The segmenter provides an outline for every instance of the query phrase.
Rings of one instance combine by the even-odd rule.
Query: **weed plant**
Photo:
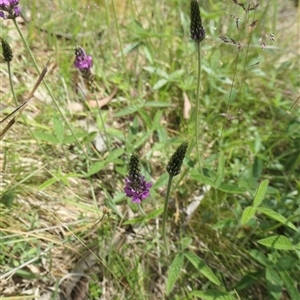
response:
[[[138,1],[130,0],[58,1],[1,0],[0,5],[2,53],[1,73],[0,210],[0,299],[182,299],[299,299],[300,208],[299,57],[299,10],[292,1],[199,1],[200,11],[197,1]]]

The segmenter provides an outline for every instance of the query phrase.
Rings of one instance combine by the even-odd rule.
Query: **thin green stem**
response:
[[[201,54],[200,43],[196,43],[197,47],[198,61],[197,82],[196,102],[196,112],[195,116],[196,116],[195,124],[196,140],[196,144],[197,160],[200,167],[201,167],[200,158],[200,152],[198,138],[199,140],[199,112],[200,94],[200,86],[201,68]]]
[[[96,96],[94,92],[93,96],[94,95],[96,103],[98,110],[100,116],[101,122],[103,129],[105,137],[104,141],[106,145],[109,152],[110,154],[110,143],[108,138],[108,134],[107,133],[106,128],[102,114],[101,108],[100,107]],[[101,136],[103,135],[100,132]]]
[[[167,217],[168,205],[170,194],[173,177],[170,174],[168,182],[167,191],[164,207],[163,217],[162,230],[162,235],[164,243],[165,251],[166,255],[169,255],[169,247],[167,238],[166,233],[166,221]]]
[[[50,164],[50,160],[47,155],[43,148],[38,141],[36,137],[32,131],[25,118],[22,112],[21,115],[21,116],[31,135],[34,139],[38,145],[40,149],[45,156],[49,164]],[[9,76],[9,80],[12,93],[14,101],[17,107],[19,106],[15,92],[12,80],[12,74],[10,64],[10,62],[7,62],[8,72]]]
[[[64,121],[67,125],[70,131],[74,137],[77,143],[83,152],[86,158],[87,164],[88,169],[89,167],[89,158],[85,150],[82,146],[74,132],[72,128],[67,121],[66,118],[60,108],[53,94],[46,81],[44,79],[43,82],[46,88],[56,107],[56,108]],[[20,29],[18,24],[14,18],[13,20],[14,24],[19,34],[32,61],[39,75],[41,74],[40,70],[29,46],[21,30]]]
[[[118,39],[120,47],[122,60],[123,66],[125,73],[126,78],[130,88],[130,80],[127,72],[125,58],[123,49],[124,49],[120,33],[118,21],[115,6],[115,2],[114,0],[112,1],[112,5],[113,11],[115,24],[117,32]]]

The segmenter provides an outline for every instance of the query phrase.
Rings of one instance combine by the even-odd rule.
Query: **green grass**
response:
[[[1,141],[0,164],[0,299],[38,299],[47,291],[51,300],[65,293],[72,293],[71,299],[298,299],[299,285],[300,145],[299,122],[299,8],[293,7],[293,2],[264,1],[254,10],[247,13],[232,1],[200,1],[203,25],[207,36],[201,44],[201,74],[199,120],[199,134],[200,163],[197,158],[195,140],[195,116],[197,81],[197,49],[189,34],[189,1],[29,1],[21,0],[22,8],[27,19],[25,23],[18,17],[19,26],[41,71],[50,59],[45,81],[38,88],[33,99]],[[1,37],[8,41],[15,55],[11,63],[14,87],[19,105],[25,101],[39,75],[12,21],[1,19]],[[140,154],[142,174],[152,183],[151,196],[143,202],[141,208],[126,198],[123,191],[129,158],[134,151]],[[172,154],[185,139],[190,145],[180,173],[173,181],[168,209],[167,228],[170,254],[166,255],[161,234],[163,210],[168,180],[166,166]],[[93,59],[93,70],[99,90],[95,95],[88,92],[74,67],[74,47],[81,45]],[[10,88],[6,63],[1,61],[1,120],[16,108]],[[107,131],[109,150],[98,152],[93,143],[98,129],[104,136]],[[273,42],[266,38],[266,47],[263,51],[258,41],[263,33],[276,35]],[[91,103],[111,95],[113,99],[100,110]],[[201,201],[192,215],[187,215],[186,210],[193,201]],[[242,44],[239,51],[237,45],[224,43],[218,36],[224,36]],[[187,101],[192,105],[189,118],[185,117]],[[232,16],[239,17],[238,29]],[[254,29],[248,25],[259,19]]]

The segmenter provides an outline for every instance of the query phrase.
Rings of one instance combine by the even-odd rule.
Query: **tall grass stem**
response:
[[[67,121],[56,100],[53,94],[46,81],[44,79],[43,82],[48,92],[56,107],[56,108],[67,126],[74,137],[77,143],[83,152],[86,158],[87,164],[88,169],[89,167],[89,158],[85,150],[82,146],[74,132],[72,128]],[[14,18],[13,20],[14,24],[24,44],[26,49],[29,54],[32,61],[39,75],[41,74],[40,70],[29,46],[18,24]]]
[[[174,177],[170,175],[169,177],[167,189],[167,192],[165,200],[163,215],[162,232],[162,234],[164,245],[166,255],[169,255],[169,249],[168,240],[166,234],[166,224],[168,208],[168,204],[170,195],[171,187],[173,178]]]

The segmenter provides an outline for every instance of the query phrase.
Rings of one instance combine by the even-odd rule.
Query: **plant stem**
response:
[[[196,102],[196,117],[195,124],[196,140],[196,144],[197,160],[200,167],[201,167],[200,162],[200,152],[198,140],[199,138],[199,110],[200,96],[199,98],[200,90],[200,85],[201,67],[201,54],[200,43],[196,43],[197,47],[198,60],[197,83]]]
[[[85,150],[82,146],[77,137],[74,131],[67,121],[66,118],[60,108],[53,94],[46,81],[44,80],[43,79],[44,86],[45,84],[46,89],[54,103],[56,107],[56,108],[64,121],[68,127],[70,131],[74,137],[76,141],[76,142],[83,152],[86,158],[87,164],[88,169],[89,167],[89,158]],[[40,70],[29,46],[21,30],[20,29],[18,24],[14,18],[13,20],[14,24],[19,34],[32,61],[39,75],[41,74]]]
[[[34,139],[38,145],[41,151],[45,156],[49,164],[50,164],[50,161],[45,151],[41,145],[39,143],[36,137],[32,131],[25,118],[22,112],[21,115],[21,116],[31,135]],[[10,64],[10,62],[7,62],[8,71],[9,77],[10,86],[14,101],[17,107],[19,106],[15,92],[12,80],[12,74]]]
[[[162,234],[164,243],[165,251],[166,255],[169,255],[169,250],[168,241],[166,235],[166,221],[167,217],[168,205],[170,194],[171,187],[173,178],[174,177],[170,175],[169,177],[167,191],[164,207],[163,217],[162,230]]]
[[[105,138],[102,137],[102,133],[99,131],[101,136],[103,139],[106,145],[107,149],[109,153],[111,152],[110,149],[110,145],[107,132],[106,129],[106,128],[102,114],[101,108],[100,107],[96,96],[94,92],[93,95],[95,98],[95,99],[97,106],[98,111],[100,116],[101,122],[103,129],[105,137]]]

